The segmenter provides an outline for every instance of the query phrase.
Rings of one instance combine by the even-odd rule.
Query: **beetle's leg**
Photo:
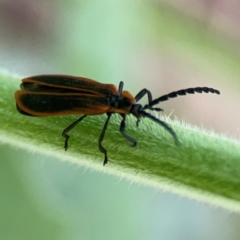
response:
[[[148,105],[147,103],[144,107],[144,109],[148,109],[158,111],[164,111],[160,108],[155,108],[149,107],[149,105],[152,101],[152,95],[150,91],[146,89],[142,89],[135,97],[136,102],[137,102],[141,99],[147,94],[148,98]]]
[[[135,147],[136,147],[137,143],[135,139],[125,133],[125,125],[126,115],[124,114],[120,114],[122,117],[123,118],[120,125],[120,129],[119,129],[123,137],[127,140],[133,144],[130,146]]]
[[[122,92],[124,83],[121,81],[120,81],[117,95],[120,96],[122,95]]]
[[[168,124],[163,121],[162,121],[159,119],[144,111],[140,112],[146,117],[159,124],[160,125],[167,131],[171,134],[174,139],[176,145],[180,145],[180,143],[176,134],[174,130],[169,126],[168,125]]]
[[[135,97],[136,102],[137,102],[141,99],[147,94],[148,96],[148,102],[149,104],[152,100],[152,95],[150,91],[146,89],[142,89]]]
[[[76,125],[84,119],[87,115],[84,115],[82,116],[78,119],[65,129],[63,130],[62,135],[65,139],[65,143],[64,145],[65,151],[67,150],[68,146],[68,141],[70,137],[67,133],[71,131]]]
[[[112,114],[113,113],[107,113],[108,117],[106,121],[102,131],[98,142],[99,144],[99,149],[103,154],[104,152],[104,160],[103,165],[107,164],[108,161],[107,152],[105,148],[103,148],[102,143],[103,139],[105,135],[106,129],[107,131],[107,126],[109,122],[110,118]]]

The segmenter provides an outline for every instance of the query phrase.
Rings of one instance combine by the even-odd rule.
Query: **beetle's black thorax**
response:
[[[132,103],[131,100],[125,97],[121,96],[114,95],[112,94],[108,94],[107,97],[107,99],[111,107],[114,108],[121,109],[125,109],[131,107]]]

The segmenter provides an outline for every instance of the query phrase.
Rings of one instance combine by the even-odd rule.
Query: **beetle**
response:
[[[208,93],[221,94],[218,90],[207,87],[198,87],[179,90],[162,96],[153,100],[151,92],[147,89],[143,89],[134,97],[130,92],[122,90],[124,83],[121,81],[118,88],[112,84],[104,84],[87,78],[64,75],[38,75],[24,78],[20,86],[21,90],[15,91],[15,97],[17,110],[22,114],[29,116],[45,117],[52,116],[73,115],[82,114],[82,116],[75,121],[69,126],[63,130],[62,135],[65,139],[64,148],[68,149],[69,132],[88,115],[97,115],[107,113],[107,118],[98,141],[99,150],[104,154],[104,160],[103,165],[107,164],[108,158],[106,149],[101,145],[104,138],[107,127],[112,114],[117,113],[122,117],[119,130],[123,137],[130,142],[132,147],[137,146],[137,141],[132,137],[125,133],[125,122],[127,114],[133,114],[137,119],[136,123],[138,127],[141,118],[146,117],[157,123],[166,129],[172,136],[176,144],[180,143],[174,130],[163,121],[157,118],[144,110],[162,111],[162,109],[153,107],[158,103],[180,96],[188,94],[201,93],[203,92]],[[146,94],[149,102],[144,106],[138,103]]]

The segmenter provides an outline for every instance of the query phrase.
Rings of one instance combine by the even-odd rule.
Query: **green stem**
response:
[[[35,152],[56,157],[63,161],[69,161],[101,171],[121,176],[141,183],[148,184],[166,190],[203,201],[235,211],[240,211],[240,142],[215,133],[203,130],[176,120],[171,120],[164,116],[160,118],[168,123],[176,132],[181,143],[180,147],[175,145],[171,135],[160,126],[147,119],[142,119],[138,128],[136,126],[136,119],[128,116],[126,133],[138,140],[137,148],[131,148],[128,143],[121,135],[119,131],[120,117],[116,115],[111,120],[103,144],[108,152],[109,163],[103,168],[103,155],[98,149],[98,139],[107,116],[88,116],[70,133],[69,148],[67,152],[64,151],[64,140],[61,135],[62,130],[71,124],[78,116],[56,117],[30,117],[19,114],[15,106],[14,92],[19,89],[20,77],[0,72],[1,95],[0,100],[0,120],[1,124],[0,135],[0,141]]]

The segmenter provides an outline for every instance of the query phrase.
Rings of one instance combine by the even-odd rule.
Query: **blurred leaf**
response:
[[[60,221],[54,217],[49,215],[47,208],[40,208],[30,195],[29,195],[25,185],[21,178],[23,176],[19,174],[19,168],[21,168],[21,161],[12,161],[11,159],[17,158],[12,153],[7,151],[4,145],[0,145],[0,149],[1,153],[0,168],[0,213],[0,239],[10,240],[11,239],[16,239],[20,240],[33,239],[37,240],[48,239],[54,240],[55,239],[59,239],[62,233]]]

